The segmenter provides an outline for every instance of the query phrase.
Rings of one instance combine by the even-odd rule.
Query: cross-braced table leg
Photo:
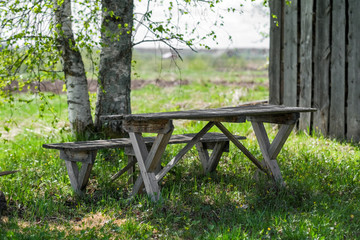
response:
[[[157,181],[155,177],[155,172],[158,168],[159,164],[161,164],[161,157],[170,139],[172,132],[172,130],[167,133],[163,134],[159,133],[154,142],[149,152],[148,152],[144,141],[142,137],[141,133],[129,132],[130,137],[135,154],[137,160],[139,165],[141,175],[139,176],[134,185],[132,195],[137,194],[142,188],[144,183],[147,192],[151,197],[153,201],[157,201],[160,196],[160,188]]]
[[[252,122],[252,125],[264,159],[266,165],[270,171],[271,175],[275,181],[283,185],[284,184],[282,176],[276,158],[293,129],[295,124],[287,124],[281,125],[279,131],[271,144],[270,143],[266,130],[262,122]]]
[[[240,143],[226,128],[222,123],[218,122],[215,123],[218,128],[251,160],[259,169],[271,175],[275,181],[284,186],[283,180],[276,158],[290,134],[295,124],[282,124],[278,133],[272,143],[270,145],[269,139],[264,126],[262,122],[252,121],[253,128],[262,152],[263,157],[265,162],[265,166],[249,152],[247,148]]]

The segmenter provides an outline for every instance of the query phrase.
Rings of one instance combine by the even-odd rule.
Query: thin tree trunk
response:
[[[131,71],[132,45],[133,10],[133,0],[102,0],[103,13],[102,28],[102,49],[100,57],[99,82],[95,118],[95,124],[98,130],[103,132],[109,137],[117,137],[121,136],[121,122],[108,124],[100,122],[100,116],[111,114],[129,114],[131,111],[130,101]]]
[[[72,30],[71,9],[71,4],[70,0],[64,0],[62,4],[58,6],[58,1],[54,0],[54,6],[56,7],[55,14],[56,23],[61,25],[57,25],[59,49],[62,53],[63,63],[63,69],[65,76],[66,85],[67,91],[68,113],[71,129],[74,135],[78,136],[87,137],[89,132],[93,127],[93,123],[91,115],[91,111],[85,70],[79,49],[75,44],[74,34]]]

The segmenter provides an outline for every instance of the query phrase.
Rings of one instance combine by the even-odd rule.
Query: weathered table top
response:
[[[244,121],[248,117],[252,117],[263,116],[261,117],[280,115],[297,113],[304,112],[313,112],[318,109],[313,108],[295,107],[291,107],[280,105],[273,105],[265,104],[263,105],[250,105],[234,107],[228,107],[208,109],[166,112],[152,113],[137,114],[121,115],[112,115],[102,116],[102,120],[118,120],[133,121],[164,120],[180,119],[187,120],[215,120],[218,118],[225,121],[228,119],[232,119],[237,118],[237,121]]]

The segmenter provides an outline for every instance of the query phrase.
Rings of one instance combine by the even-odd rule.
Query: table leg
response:
[[[209,150],[205,148],[203,143],[199,142],[197,143],[196,144],[196,148],[199,154],[199,157],[203,167],[203,171],[205,175],[206,174],[215,171],[221,157],[223,153],[225,148],[228,147],[228,142],[218,142],[216,143],[212,152],[210,156],[208,151]]]
[[[167,133],[159,133],[156,138],[149,152],[148,152],[144,141],[140,133],[129,132],[130,137],[135,154],[137,160],[139,165],[141,175],[139,176],[134,185],[132,195],[137,194],[142,188],[144,183],[147,192],[151,197],[153,201],[157,201],[160,196],[160,188],[157,181],[155,177],[155,172],[161,162],[161,157],[170,139],[172,132],[172,130]]]
[[[275,181],[283,185],[284,184],[280,169],[276,160],[276,158],[283,146],[292,131],[294,127],[294,124],[286,125],[281,125],[280,129],[275,138],[271,144],[270,143],[266,130],[262,122],[252,122],[252,125],[263,156],[265,162],[269,170],[271,175]]]

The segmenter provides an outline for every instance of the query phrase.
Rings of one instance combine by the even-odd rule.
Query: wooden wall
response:
[[[324,135],[356,142],[360,142],[360,0],[292,0],[290,5],[284,0],[270,0],[271,17],[270,36],[270,63],[269,67],[270,89],[270,103],[294,106],[314,107],[319,110],[315,113],[306,113],[301,116],[298,127],[301,129],[320,132]]]

